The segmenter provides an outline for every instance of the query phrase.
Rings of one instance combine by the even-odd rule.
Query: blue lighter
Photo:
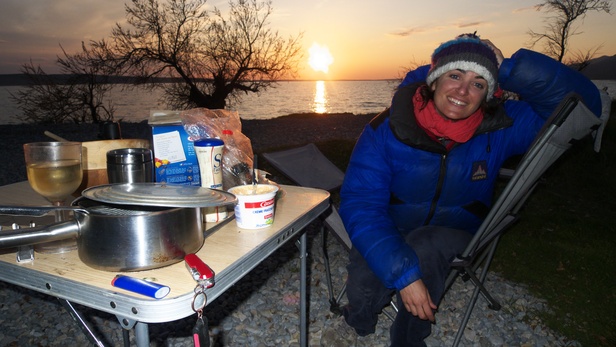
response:
[[[116,275],[111,284],[116,287],[151,297],[158,299],[164,298],[170,291],[170,288],[167,286],[137,278],[132,277],[123,275]]]

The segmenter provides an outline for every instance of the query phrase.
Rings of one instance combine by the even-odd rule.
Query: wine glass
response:
[[[80,186],[83,177],[82,166],[82,146],[80,142],[38,142],[24,144],[24,150],[28,181],[31,187],[55,206],[62,206],[67,198]],[[76,238],[54,241],[35,245],[35,250],[42,253],[63,253],[77,248]],[[66,211],[58,208],[55,212],[56,223],[67,219]]]

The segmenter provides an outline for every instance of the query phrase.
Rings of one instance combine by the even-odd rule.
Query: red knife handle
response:
[[[189,271],[195,280],[207,288],[214,286],[215,280],[214,282],[215,275],[214,271],[206,264],[195,254],[187,254],[184,259],[187,267]]]

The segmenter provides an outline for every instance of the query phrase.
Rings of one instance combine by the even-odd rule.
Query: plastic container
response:
[[[199,166],[201,185],[203,187],[215,189],[223,189],[223,156],[224,142],[216,138],[208,138],[194,142],[194,147]],[[218,222],[227,218],[228,214],[225,206],[213,207],[203,208],[203,214],[206,222]]]
[[[231,188],[228,191],[236,196],[238,200],[235,210],[235,218],[238,227],[245,229],[258,229],[268,227],[274,223],[275,207],[275,198],[279,189],[276,185],[260,184],[254,185],[244,185]]]
[[[209,138],[194,142],[194,147],[199,166],[201,182],[201,186],[208,188],[221,189],[223,188],[222,175],[222,166],[224,143],[223,141],[217,138]]]

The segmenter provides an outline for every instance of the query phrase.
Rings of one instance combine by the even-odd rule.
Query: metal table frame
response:
[[[77,259],[76,250],[62,255],[51,255],[37,254],[33,263],[16,263],[14,252],[0,255],[0,280],[7,282],[115,315],[124,329],[134,329],[138,346],[149,346],[149,339],[147,323],[160,323],[174,321],[194,314],[191,305],[195,283],[189,275],[182,262],[160,269],[124,273],[135,277],[172,278],[174,273],[184,281],[179,292],[174,290],[175,279],[166,283],[172,288],[172,292],[164,299],[156,300],[121,290],[108,284],[103,285],[87,278],[90,274],[94,277],[102,276],[111,280],[115,273],[101,271],[89,268]],[[233,221],[207,231],[204,245],[197,254],[216,271],[216,285],[206,290],[208,302],[213,301],[275,251],[298,234],[329,207],[329,193],[318,189],[290,186],[281,186],[284,194],[277,202],[275,221],[273,227],[256,230],[239,229]],[[217,268],[216,264],[208,259],[208,246],[217,247],[227,242],[242,242],[242,238],[251,239],[260,233],[268,233],[258,245],[252,248],[223,268]],[[307,346],[306,259],[307,252],[305,232],[298,239],[300,252],[300,346]],[[56,261],[56,268],[43,270],[34,265],[40,257],[42,262]],[[79,275],[84,277],[82,281],[66,275],[74,268],[80,268],[84,273]],[[227,241],[220,236],[217,244],[213,243],[216,236],[230,235]],[[9,187],[0,187],[1,193]],[[0,203],[5,203],[4,198],[0,198]]]

